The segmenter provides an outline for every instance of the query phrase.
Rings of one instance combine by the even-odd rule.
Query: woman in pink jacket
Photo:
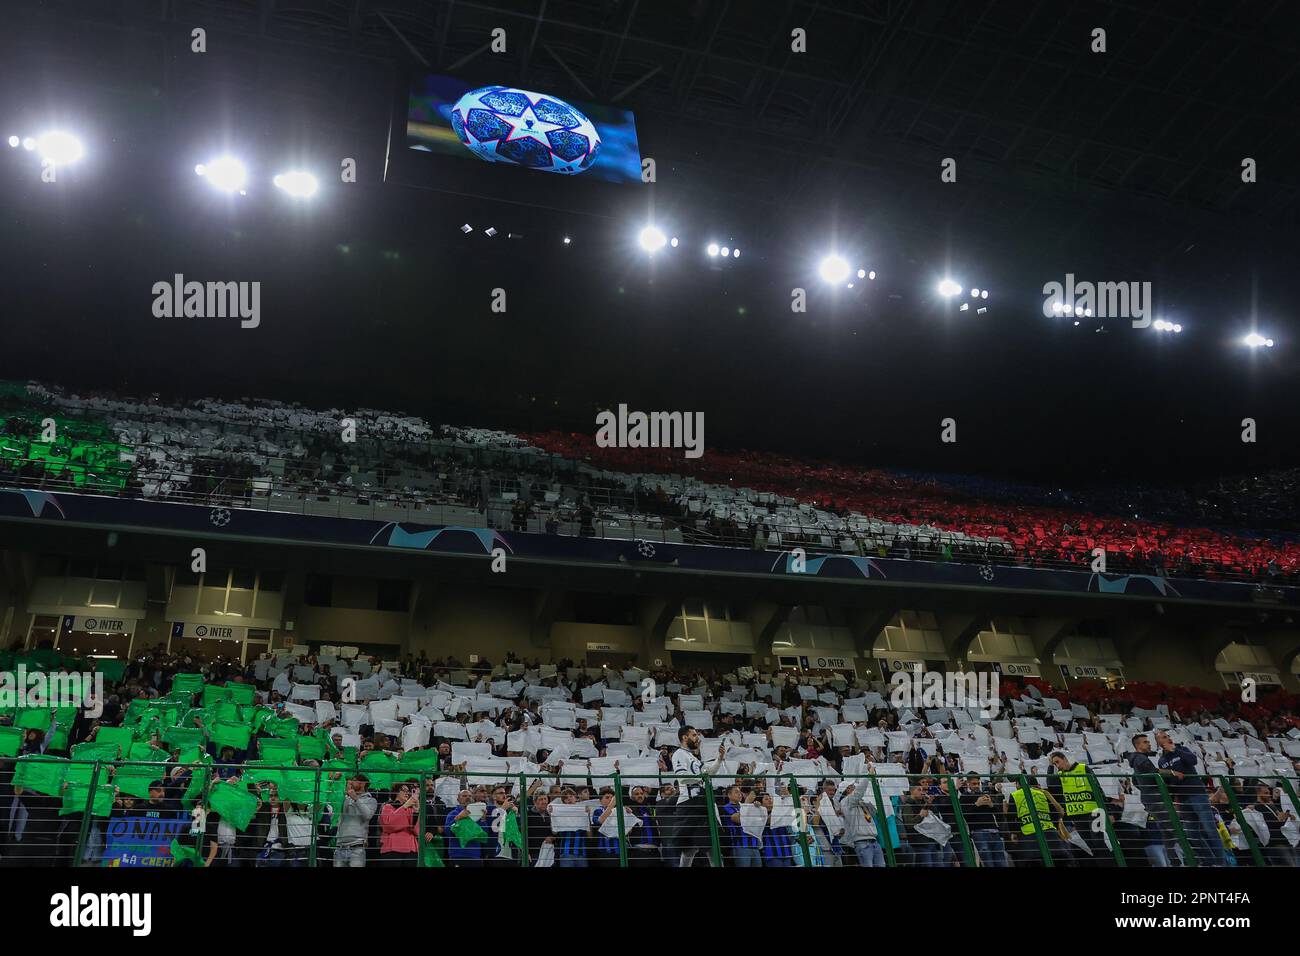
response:
[[[407,783],[401,783],[395,790],[392,800],[383,806],[380,813],[380,825],[381,833],[379,862],[381,866],[402,865],[414,865],[417,858],[418,843],[416,833],[418,820],[417,791]]]

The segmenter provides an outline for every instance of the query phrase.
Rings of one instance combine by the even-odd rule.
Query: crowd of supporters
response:
[[[161,646],[134,658],[113,681],[99,716],[52,714],[46,728],[19,709],[0,707],[0,861],[9,865],[114,864],[115,821],[154,821],[175,837],[166,860],[184,865],[251,866],[333,865],[536,866],[960,866],[1111,865],[1117,852],[1133,866],[1204,865],[1297,864],[1294,783],[1300,764],[1300,727],[1295,698],[1280,694],[1249,706],[1225,695],[1149,686],[1112,691],[1099,684],[1069,696],[1039,682],[1004,688],[991,709],[896,706],[888,687],[841,674],[643,672],[508,659],[496,665],[414,657],[390,662],[346,656],[346,648],[306,656],[288,649],[249,664],[168,654]],[[96,782],[104,800],[85,818],[93,798],[72,768],[87,759],[103,761]],[[72,667],[48,649],[14,649],[7,660]],[[71,765],[39,759],[70,755]]]
[[[72,489],[86,487],[92,454],[104,442],[43,442],[40,423],[47,412],[106,429],[123,470],[117,492],[145,498],[370,516],[379,508],[408,520],[487,526],[540,533],[636,537],[737,547],[790,548],[926,560],[950,560],[1090,570],[1102,548],[1108,572],[1289,582],[1300,572],[1300,539],[1276,529],[1297,527],[1294,471],[1162,490],[1161,504],[1142,486],[1053,491],[981,479],[924,476],[800,459],[763,452],[710,451],[700,459],[684,459],[670,449],[601,449],[590,435],[547,433],[520,435],[485,429],[433,425],[415,417],[371,410],[315,410],[274,402],[206,400],[186,405],[102,395],[77,395],[31,383],[0,394],[0,482]]]

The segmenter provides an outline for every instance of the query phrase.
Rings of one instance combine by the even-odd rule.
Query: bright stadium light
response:
[[[652,253],[664,247],[667,243],[667,239],[665,235],[661,230],[651,224],[642,229],[639,235],[639,243],[642,249]]]
[[[670,243],[671,247],[676,248],[679,244],[679,238],[675,236],[671,238]]]
[[[84,155],[84,148],[80,140],[68,133],[60,131],[51,131],[41,135],[35,143],[44,163],[55,166],[64,166],[74,163]]]
[[[1256,332],[1252,332],[1244,338],[1244,344],[1251,348],[1269,347],[1273,347],[1274,343],[1272,339],[1264,336]]]
[[[961,294],[963,288],[951,278],[945,278],[939,282],[937,289],[940,295],[947,298]]]
[[[1176,334],[1180,334],[1183,329],[1182,325],[1177,323],[1173,325],[1173,330]]]
[[[1058,315],[1062,313],[1063,309],[1062,303],[1058,300],[1052,302],[1052,309],[1053,313]]]
[[[36,140],[32,137],[29,136],[22,139],[21,144],[23,149],[27,151],[33,151],[36,147]]]
[[[207,180],[214,188],[227,193],[244,193],[244,187],[247,181],[247,170],[240,161],[230,156],[221,156],[205,164],[200,164],[195,167],[196,173]]]
[[[1066,303],[1064,306],[1064,311],[1066,315],[1074,315],[1074,308],[1072,304]]]
[[[876,272],[871,270],[868,274],[869,279],[874,281],[876,278]]]
[[[987,289],[983,289],[980,294],[981,298],[986,299],[988,298],[989,293]]]
[[[567,236],[566,235],[563,239],[563,244],[567,245],[571,244],[571,238]]]
[[[726,246],[722,246],[720,249],[720,255],[724,258],[728,257],[730,253],[730,249]]]
[[[8,145],[12,148],[16,148],[20,146],[22,140],[16,135],[12,135],[7,138]]]
[[[738,258],[740,254],[740,250],[737,248],[733,248],[732,252],[733,258]]]
[[[295,198],[309,198],[317,192],[319,185],[316,177],[307,172],[299,170],[293,170],[273,176],[273,185]]]
[[[845,281],[851,272],[851,268],[848,262],[840,255],[832,253],[823,258],[819,266],[819,275],[824,281],[834,284],[838,284]]]
[[[972,287],[970,293],[972,298],[979,298],[980,289]]]
[[[719,247],[717,243],[710,242],[706,248],[707,254],[711,257],[717,257],[719,253]]]
[[[1158,331],[1164,331],[1166,324],[1163,319],[1156,319],[1154,323],[1154,328]]]
[[[857,272],[857,276],[860,280],[866,278],[866,270],[860,268]]]

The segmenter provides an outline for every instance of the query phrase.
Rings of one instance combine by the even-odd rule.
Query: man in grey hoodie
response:
[[[853,848],[861,867],[885,867],[885,858],[878,837],[875,823],[876,807],[873,800],[868,797],[866,789],[860,791],[856,784],[850,784],[845,790],[839,807],[844,823],[844,830],[841,841]]]
[[[371,820],[377,810],[377,799],[367,791],[368,783],[363,776],[354,776],[348,780],[338,823],[334,861],[334,867],[365,867],[366,847]]]

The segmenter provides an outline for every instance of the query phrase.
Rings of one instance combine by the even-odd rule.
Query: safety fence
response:
[[[1058,547],[1054,552],[1018,546],[1000,537],[977,538],[935,528],[905,526],[859,518],[834,529],[763,513],[758,543],[755,524],[710,521],[705,499],[684,503],[658,500],[652,492],[600,484],[552,482],[563,489],[566,505],[556,492],[544,492],[546,471],[535,473],[535,496],[523,499],[521,512],[517,478],[487,478],[487,498],[482,498],[477,481],[467,488],[439,478],[421,490],[383,486],[346,488],[323,479],[300,463],[281,462],[281,471],[240,479],[222,473],[182,472],[141,465],[119,486],[86,485],[73,470],[52,471],[45,460],[0,460],[0,487],[83,493],[123,498],[294,514],[496,529],[616,540],[780,551],[799,548],[808,553],[1070,571],[1090,570],[1095,558],[1091,546]],[[1107,567],[1111,573],[1139,573],[1282,585],[1292,578],[1264,567],[1247,568],[1151,560],[1119,543],[1107,545]],[[765,505],[774,495],[736,491],[728,508]],[[553,456],[519,455],[522,465],[555,464]],[[482,452],[473,459],[486,462],[494,457]],[[574,482],[593,476],[578,472]]]
[[[1109,867],[1300,866],[1300,804],[1294,779],[1229,776],[1179,778],[1174,774],[1109,775],[1084,769],[1058,774],[965,774],[909,776],[889,772],[891,764],[861,776],[800,776],[775,773],[688,777],[640,766],[604,777],[589,774],[438,771],[432,750],[426,768],[408,754],[400,763],[367,754],[357,763],[337,759],[306,765],[238,764],[69,760],[35,755],[0,760],[0,866],[192,866],[673,867],[703,865],[734,867],[1010,867],[1105,866]]]

